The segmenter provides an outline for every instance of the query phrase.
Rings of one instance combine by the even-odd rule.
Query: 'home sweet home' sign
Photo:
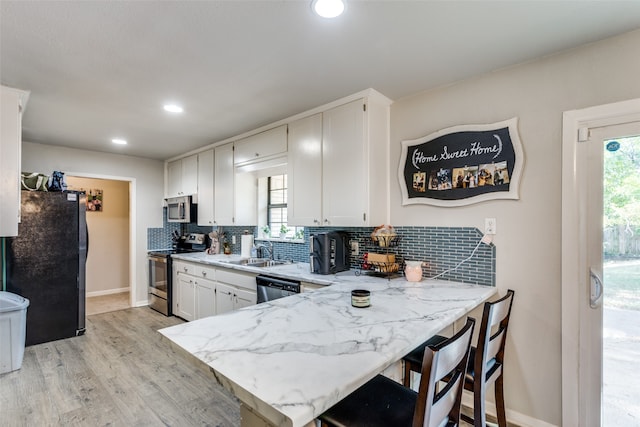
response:
[[[517,117],[501,122],[483,125],[464,125],[447,128],[415,140],[402,141],[402,150],[398,174],[401,188],[403,205],[422,203],[439,206],[460,206],[495,199],[519,199],[518,189],[523,165],[523,153],[517,130]]]

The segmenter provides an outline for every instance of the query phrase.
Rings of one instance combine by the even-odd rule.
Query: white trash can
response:
[[[0,374],[20,369],[22,365],[25,347],[26,331],[26,312],[29,305],[29,300],[18,295],[8,292],[0,291]]]

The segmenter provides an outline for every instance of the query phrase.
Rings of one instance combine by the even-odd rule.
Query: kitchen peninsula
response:
[[[390,280],[354,275],[352,271],[332,276],[334,283],[310,293],[303,293],[246,308],[226,314],[210,317],[160,330],[166,338],[210,367],[217,381],[240,399],[243,426],[267,425],[301,427],[307,425],[327,409],[410,352],[413,348],[466,314],[496,293],[496,288],[434,280],[413,283],[401,278]],[[366,308],[351,307],[351,292],[354,288],[371,290],[371,306]]]

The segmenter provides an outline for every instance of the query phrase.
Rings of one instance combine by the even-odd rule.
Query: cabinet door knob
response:
[[[255,154],[255,157],[259,157],[259,153],[257,151]]]
[[[202,274],[204,276],[206,276],[207,272],[206,274],[206,271],[203,271]]]
[[[188,268],[187,267],[183,267],[184,271],[187,272]]]

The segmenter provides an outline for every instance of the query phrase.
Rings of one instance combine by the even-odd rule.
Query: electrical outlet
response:
[[[497,227],[496,218],[485,218],[485,229],[484,233],[488,235],[495,235],[497,231]]]
[[[232,244],[236,245],[234,244],[236,244],[236,236],[234,235],[232,235]]]
[[[351,240],[350,243],[351,247],[351,251],[352,255],[358,255],[359,253],[359,242],[356,240]]]

